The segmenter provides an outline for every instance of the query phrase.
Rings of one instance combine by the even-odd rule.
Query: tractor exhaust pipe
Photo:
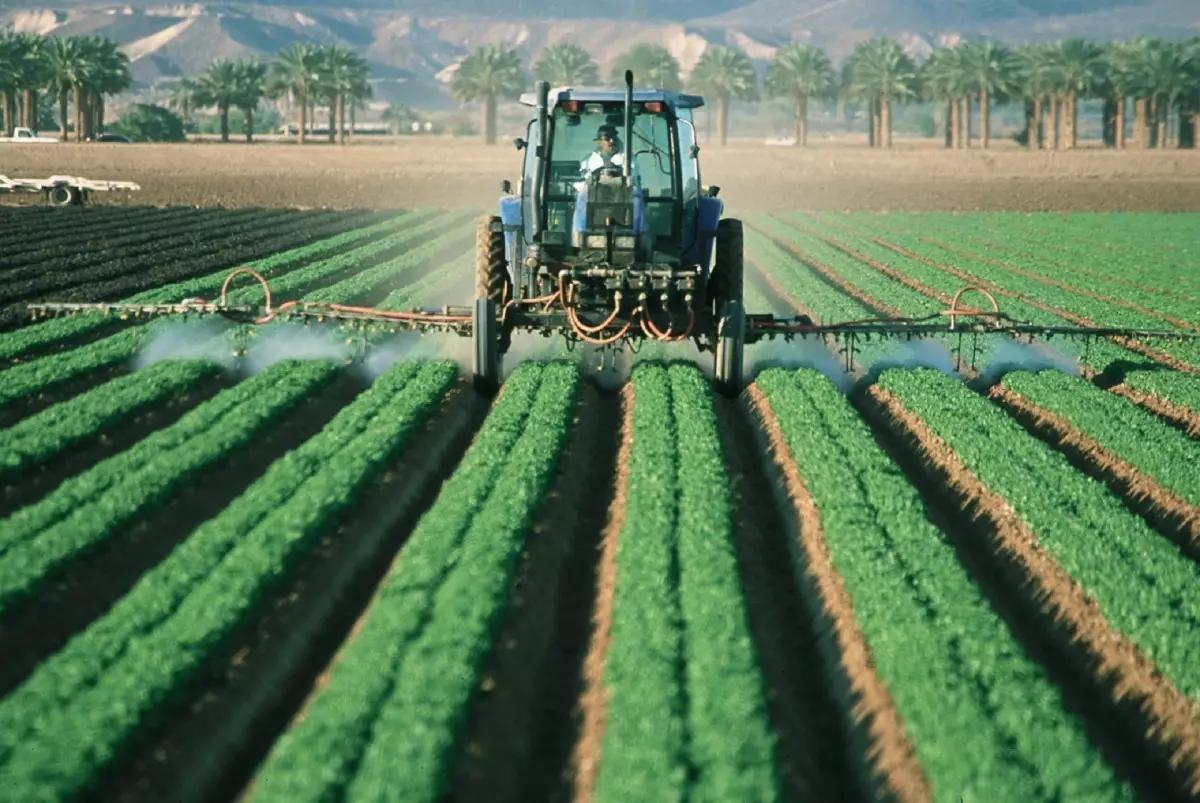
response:
[[[546,144],[548,120],[548,104],[549,82],[540,80],[536,85],[537,97],[537,142],[535,155],[532,195],[534,210],[531,238],[534,242],[539,242],[541,234],[545,229],[545,206],[544,202],[545,162],[549,154]]]
[[[624,115],[624,135],[622,165],[623,180],[626,186],[630,185],[631,170],[632,110],[633,74],[631,70],[626,70],[624,74],[625,84]]]

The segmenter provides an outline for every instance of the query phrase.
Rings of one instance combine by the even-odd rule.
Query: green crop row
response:
[[[282,272],[296,268],[312,260],[328,256],[356,243],[394,230],[433,213],[433,208],[399,215],[386,221],[335,235],[311,244],[237,266],[257,271],[269,279]],[[26,352],[110,324],[112,319],[91,315],[78,315],[71,317],[61,317],[30,325],[13,332],[0,335],[0,360],[10,360]],[[189,297],[214,297],[233,268],[221,270],[202,277],[185,280],[142,292],[122,300],[131,303],[173,303]]]
[[[1056,687],[1026,654],[957,560],[954,548],[925,517],[920,497],[876,442],[873,435],[839,391],[817,371],[770,369],[757,378],[820,514],[821,530],[836,570],[852,602],[856,624],[868,646],[876,673],[888,688],[937,801],[982,800],[1133,800],[1130,790],[1116,780],[1078,722],[1064,707]],[[840,700],[846,712],[853,710],[856,699]]]
[[[1080,358],[1083,363],[1099,371],[1112,371],[1131,388],[1153,394],[1200,413],[1200,378],[1179,372],[1162,370],[1161,366],[1103,339],[1084,346],[1060,338],[1049,342],[1054,350]],[[821,233],[849,246],[863,255],[879,261],[932,289],[951,295],[963,286],[963,280],[915,259],[904,256],[874,243],[868,237],[849,234],[843,230],[830,227]],[[1001,298],[1001,309],[1016,318],[1040,324],[1061,325],[1067,323],[1063,318],[1016,299]],[[976,366],[982,368],[989,355],[994,353],[997,344],[985,336],[980,344],[981,361]],[[967,304],[984,303],[976,294],[963,298]],[[915,314],[919,310],[897,303],[902,310]],[[805,219],[813,228],[820,228],[815,219]]]
[[[330,361],[285,361],[217,396],[188,413],[174,425],[153,434],[127,450],[70,479],[39,502],[21,509],[0,524],[0,612],[10,607],[14,601],[30,592],[56,567],[103,542],[116,529],[134,519],[143,509],[164,499],[194,475],[267,429],[275,418],[305,400],[333,378],[338,367]]]
[[[1175,329],[1160,319],[1131,309],[1116,306],[1000,268],[981,259],[966,256],[929,243],[915,235],[892,232],[885,238],[892,243],[940,264],[950,265],[971,276],[1072,314],[1085,317],[1101,325],[1149,329]],[[1153,341],[1154,348],[1200,368],[1200,345],[1167,341]],[[1011,298],[1003,300],[1003,309],[1011,306]]]
[[[1163,487],[1171,490],[1193,505],[1200,505],[1200,473],[1195,469],[1200,463],[1200,444],[1125,399],[1059,372],[1043,371],[1038,373],[1016,372],[1008,374],[1000,381],[1003,387],[1018,394],[1039,407],[1061,416],[1081,432],[1097,441],[1099,445]]]
[[[579,379],[574,365],[525,363],[512,374],[477,437],[431,508],[421,517],[380,589],[360,632],[347,644],[328,681],[297,726],[282,736],[258,771],[249,799],[295,803],[335,799],[423,801],[441,799],[468,707],[508,601],[509,588],[533,518],[550,483],[569,423]]]
[[[0,405],[35,394],[78,375],[119,363],[133,356],[139,348],[152,340],[155,334],[175,323],[169,320],[157,320],[147,326],[136,326],[68,352],[45,357],[7,369],[3,374],[4,382],[0,388]],[[286,299],[274,297],[277,292],[285,292],[293,286],[308,286],[321,278],[338,275],[378,254],[377,242],[286,274],[273,289],[273,301],[280,302]],[[364,291],[363,282],[354,275],[319,291],[323,301],[349,302]],[[371,274],[380,282],[386,281],[396,274],[420,264],[420,258],[404,255],[388,262],[386,272]],[[249,303],[262,300],[261,288],[255,282],[251,286],[241,287],[230,294],[231,303]],[[393,249],[400,237],[418,236],[414,231],[425,227],[438,228],[434,223],[425,223],[401,232],[391,239]],[[226,337],[232,341],[241,338],[251,327],[237,326]],[[437,219],[444,227],[448,215]]]
[[[907,409],[923,419],[935,433],[989,489],[1003,497],[1038,537],[1040,544],[1098,604],[1111,626],[1132,640],[1187,697],[1200,701],[1200,670],[1195,633],[1200,623],[1200,568],[1131,512],[1101,484],[1078,473],[1062,455],[1028,433],[996,406],[954,381],[932,371],[921,369],[909,371],[889,370],[880,375],[879,386],[895,395]]]
[[[359,491],[383,471],[435,409],[457,373],[452,363],[438,362],[416,369],[408,364],[397,366],[303,447],[286,456],[221,514],[200,528],[111,611],[56,656],[45,662],[21,688],[0,702],[3,760],[0,766],[0,785],[17,800],[60,800],[77,794],[136,737],[139,726],[156,707],[170,703],[173,691],[188,682],[209,655],[252,616],[263,598],[309,550],[336,517],[352,507]]]
[[[215,373],[217,368],[214,364],[197,361],[171,361],[157,364],[139,372],[121,377],[63,403],[55,405],[0,432],[0,470],[15,471],[58,454],[79,441],[158,403],[182,393],[198,381]]]
[[[1191,285],[1199,289],[1194,277],[1195,269],[1173,265],[1169,268],[1148,269],[1141,262],[1143,252],[1119,254],[1096,244],[1085,254],[1079,252],[1083,244],[1071,243],[1067,249],[1029,241],[1029,235],[1037,233],[1037,227],[1026,221],[1005,226],[991,219],[991,215],[946,216],[934,214],[921,216],[918,220],[900,220],[871,215],[852,215],[844,221],[884,236],[895,231],[903,233],[918,230],[924,235],[1050,279],[1064,281],[1077,287],[1127,301],[1134,301],[1152,309],[1170,312],[1184,318],[1196,318],[1195,304],[1173,294],[1163,294],[1164,288],[1177,292]],[[1112,235],[1107,229],[1102,236],[1107,241]],[[1055,226],[1061,226],[1061,218],[1054,216]]]
[[[597,801],[639,800],[758,801],[779,799],[781,793],[760,668],[750,632],[733,544],[730,492],[706,379],[694,366],[640,364],[632,375],[634,394],[632,449],[629,460],[624,524],[618,537],[611,642],[605,661],[603,682],[608,698],[596,789]]]

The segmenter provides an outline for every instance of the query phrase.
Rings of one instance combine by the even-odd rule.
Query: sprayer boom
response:
[[[972,369],[980,336],[1001,335],[1016,339],[1064,337],[1089,343],[1094,339],[1111,338],[1145,341],[1164,340],[1195,343],[1200,333],[1167,330],[1035,324],[1013,318],[1002,312],[993,296],[979,287],[965,287],[955,295],[949,309],[921,317],[886,317],[822,324],[815,323],[807,316],[782,317],[766,314],[745,315],[744,339],[747,344],[780,338],[786,341],[811,338],[841,343],[847,369],[852,371],[858,340],[911,339],[950,335],[958,336],[958,367],[962,368],[965,346],[970,346]],[[332,303],[289,301],[273,308],[267,280],[249,269],[238,269],[228,276],[217,302],[195,298],[163,304],[39,302],[27,305],[34,319],[79,314],[103,314],[125,319],[165,316],[218,315],[242,324],[263,324],[278,320],[297,320],[307,324],[337,322],[344,327],[365,332],[444,331],[472,338],[478,310],[464,305],[394,311]],[[496,325],[510,336],[514,330],[536,331],[546,335],[560,334],[575,341],[580,323],[572,307],[554,304],[554,297],[534,300],[537,304],[511,302],[496,311]],[[616,309],[605,323],[587,328],[591,341],[607,346],[656,332],[650,314],[639,307],[629,316]],[[228,304],[227,290],[232,278],[248,273],[261,283],[265,296],[264,305]],[[671,342],[693,337],[701,349],[711,348],[701,338],[715,326],[710,314],[702,310],[693,315],[687,331],[676,337],[659,331],[659,339]],[[981,292],[991,303],[992,310],[979,310],[960,306],[960,297],[968,291]],[[640,329],[629,324],[641,313],[643,324]]]

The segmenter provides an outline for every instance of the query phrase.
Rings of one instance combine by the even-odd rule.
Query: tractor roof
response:
[[[614,87],[610,88],[604,87],[596,88],[554,87],[549,90],[549,107],[552,111],[557,103],[573,100],[599,102],[624,102],[625,88]],[[703,97],[657,88],[634,88],[633,93],[633,101],[637,103],[656,101],[664,102],[673,108],[697,108],[704,105]],[[537,94],[529,92],[521,95],[520,102],[528,106],[537,106]]]

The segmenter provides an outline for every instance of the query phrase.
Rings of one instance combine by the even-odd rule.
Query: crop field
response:
[[[914,342],[858,342],[849,365],[835,343],[773,340],[747,347],[750,387],[735,401],[711,392],[709,355],[648,345],[614,377],[556,340],[522,345],[495,400],[471,390],[467,338],[352,332],[320,326],[82,315],[30,321],[27,302],[216,299],[230,270],[247,266],[268,278],[273,297],[399,308],[467,303],[473,291],[475,213],[459,207],[383,211],[101,206],[81,209],[5,208],[0,230],[0,800],[25,801],[738,801],[1168,801],[1200,798],[1200,344],[1177,339],[1019,342],[942,336]],[[748,311],[808,314],[819,322],[939,314],[967,283],[989,291],[1009,316],[1042,324],[1094,324],[1200,333],[1200,214],[848,213],[745,213]],[[228,289],[230,303],[260,303],[262,288],[243,278]]]

